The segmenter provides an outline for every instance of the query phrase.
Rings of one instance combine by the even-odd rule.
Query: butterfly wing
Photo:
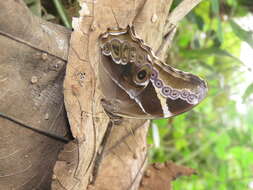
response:
[[[157,97],[158,97],[161,103],[164,112],[162,117],[169,117],[174,116],[187,111],[191,109],[202,101],[206,95],[208,89],[206,82],[197,76],[192,74],[181,71],[173,68],[173,67],[166,65],[158,60],[157,60],[153,67],[153,71],[151,79],[151,83],[152,83],[157,93]]]
[[[101,37],[101,48],[102,52],[100,68],[100,75],[102,90],[105,96],[107,111],[117,115],[125,117],[146,118],[152,119],[157,118],[171,117],[189,110],[199,103],[205,96],[207,91],[207,86],[205,82],[195,75],[178,70],[165,64],[155,57],[150,47],[144,44],[142,40],[137,38],[134,33],[133,28],[129,27],[118,31],[109,31]]]

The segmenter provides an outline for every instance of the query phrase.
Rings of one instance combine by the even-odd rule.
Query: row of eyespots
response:
[[[114,38],[113,39],[109,41],[104,43],[101,47],[102,51],[102,54],[106,56],[111,56],[111,57],[115,63],[125,65],[129,62],[136,62],[137,64],[141,64],[146,58],[145,59],[145,55],[137,54],[136,51],[137,53],[136,47],[132,46],[131,45],[131,44],[126,41],[122,41],[118,39]],[[120,51],[116,54],[114,49],[113,48],[113,44],[115,44],[115,42],[119,49],[117,50]]]
[[[196,104],[197,102],[198,97],[194,94],[189,91],[190,90],[185,89],[181,90],[175,89],[171,87],[167,86],[164,86],[163,81],[157,78],[159,74],[157,70],[153,68],[152,74],[150,79],[155,86],[156,87],[160,89],[161,89],[161,93],[163,96],[171,98],[173,100],[175,100],[179,98],[186,101],[190,104]]]
[[[110,31],[105,34],[103,38],[108,38],[108,35],[119,36],[128,33],[133,41],[137,42],[141,47],[147,51],[152,55],[154,56],[154,54],[151,47],[144,43],[144,41],[138,37],[134,31],[133,27],[132,27],[125,29],[121,29],[122,31]],[[184,78],[193,79],[197,79],[198,81],[198,77],[195,76],[190,73],[185,72],[175,69],[171,67],[168,67],[169,70],[176,73],[180,76]],[[108,44],[104,44],[106,45],[102,47],[102,53],[107,56],[109,56],[111,53],[109,47],[108,49]],[[126,60],[122,60],[122,64],[126,64]],[[119,62],[118,60],[115,61]]]
[[[101,46],[102,52],[103,54],[107,56],[109,56],[111,53],[110,43],[106,42],[107,43],[103,44],[102,48]]]

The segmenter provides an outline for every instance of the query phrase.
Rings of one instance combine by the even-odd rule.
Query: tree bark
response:
[[[166,50],[170,44],[167,35],[172,25],[176,25],[180,19],[174,19],[178,14],[174,12],[169,18],[169,10],[173,0],[160,0],[156,1],[140,0],[126,0],[80,1],[81,9],[79,18],[73,18],[74,31],[70,37],[70,31],[64,28],[44,21],[32,15],[21,0],[7,0],[0,3],[0,42],[1,46],[0,57],[0,112],[2,116],[0,122],[1,141],[0,148],[0,189],[51,189],[68,189],[76,190],[85,189],[112,189],[123,190],[138,189],[144,170],[147,164],[147,149],[146,138],[149,122],[145,120],[123,119],[122,123],[116,126],[112,126],[100,103],[103,96],[100,90],[100,86],[98,68],[100,52],[98,38],[103,33],[110,27],[119,27],[124,28],[128,25],[134,25],[136,32],[163,60],[166,56]],[[47,131],[51,134],[65,137],[70,135],[64,108],[62,90],[64,94],[64,101],[72,134],[75,139],[66,144],[53,136],[47,136],[42,132],[21,127],[27,125],[40,130]],[[183,5],[185,15],[190,9]],[[66,67],[66,73],[63,90],[62,85]],[[10,118],[20,122],[12,122]],[[7,120],[3,115],[8,115]],[[179,9],[181,14],[183,9]]]
[[[152,46],[156,51],[162,42],[167,15],[172,1],[170,0],[148,1],[141,0],[137,1],[106,0],[104,1],[81,1],[81,17],[73,19],[73,23],[74,31],[71,38],[69,55],[64,86],[64,91],[65,103],[71,128],[73,135],[77,141],[77,151],[70,156],[68,149],[60,154],[61,161],[57,162],[54,170],[57,177],[53,184],[53,189],[60,189],[61,185],[68,189],[85,189],[90,182],[89,188],[94,189],[124,189],[137,189],[140,182],[143,171],[147,162],[147,152],[146,138],[148,122],[144,120],[126,119],[118,126],[112,126],[112,130],[108,138],[107,143],[100,146],[105,133],[109,126],[109,121],[101,106],[100,102],[103,96],[100,90],[100,86],[98,68],[100,54],[99,37],[102,33],[106,32],[109,27],[116,28],[125,28],[129,25],[134,25],[137,34],[148,44]],[[92,171],[95,166],[95,172]]]
[[[50,189],[52,174],[52,170],[58,155],[59,151],[65,143],[50,137],[46,136],[38,131],[25,128],[21,123],[32,127],[35,129],[49,132],[59,136],[64,136],[69,133],[68,124],[64,108],[63,101],[62,84],[64,76],[70,35],[70,31],[60,26],[49,23],[32,15],[22,0],[7,0],[5,1],[0,1],[0,70],[0,110],[1,116],[11,117],[14,121],[1,117],[0,118],[0,189]]]

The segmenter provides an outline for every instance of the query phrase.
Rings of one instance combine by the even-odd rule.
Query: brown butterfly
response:
[[[101,36],[101,59],[99,68],[101,85],[102,91],[105,97],[103,104],[105,109],[109,112],[114,115],[125,117],[154,119],[155,118],[164,118],[171,117],[189,110],[199,103],[205,96],[207,92],[207,86],[205,82],[197,76],[176,69],[164,63],[157,58],[152,51],[152,49],[148,46],[139,38],[136,35],[133,27],[128,26],[126,29],[113,30],[109,30]]]

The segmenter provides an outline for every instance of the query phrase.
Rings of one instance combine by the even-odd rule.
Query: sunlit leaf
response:
[[[219,176],[219,180],[222,181],[226,181],[228,177],[228,166],[229,168],[228,163],[225,163],[221,165],[220,166],[218,170]],[[219,190],[220,190],[220,186],[219,185]]]
[[[156,119],[158,120],[153,120],[154,123],[159,127],[167,127],[168,125],[168,119]]]
[[[177,42],[176,44],[180,47],[184,48],[188,46],[193,38],[194,37],[194,33],[192,29],[189,29],[189,31],[187,33],[183,32],[183,29],[185,26],[186,25],[190,22],[187,22],[185,19],[181,24],[180,22],[180,27],[181,28],[179,31],[177,38]]]
[[[245,41],[247,43],[253,48],[253,33],[249,31],[244,30],[242,27],[232,20],[229,20],[229,22],[234,32],[237,36],[238,37],[243,41]]]
[[[243,98],[242,96],[244,103],[246,101],[249,96],[253,93],[253,83],[251,83],[247,88],[244,93]]]
[[[182,53],[184,57],[189,58],[203,58],[209,56],[222,56],[229,57],[236,61],[241,63],[241,61],[236,57],[229,53],[228,51],[220,49],[215,47],[210,47],[212,48],[206,48],[190,50],[182,50],[181,53]]]
[[[188,143],[186,139],[181,139],[177,140],[175,144],[176,148],[176,149],[180,150],[184,148],[188,145]]]
[[[223,35],[222,24],[220,18],[219,17],[218,22],[217,26],[218,24],[217,29],[217,35],[220,42],[221,43],[223,43]]]
[[[227,147],[230,145],[231,141],[230,137],[226,134],[223,134],[223,135],[219,137],[220,138],[216,141],[216,145],[214,151],[216,154],[218,158],[222,159],[226,159],[227,155]]]
[[[237,0],[226,0],[227,4],[234,7],[238,6]]]

